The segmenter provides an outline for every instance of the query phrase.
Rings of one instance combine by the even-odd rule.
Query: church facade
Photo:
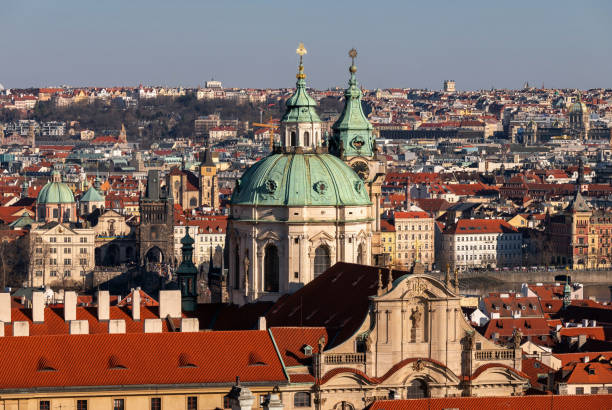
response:
[[[295,93],[287,101],[287,110],[281,121],[281,135],[282,147],[276,147],[273,153],[248,169],[237,183],[233,193],[228,230],[229,240],[229,271],[227,285],[231,301],[240,304],[258,300],[275,300],[283,294],[294,292],[339,261],[367,264],[371,261],[372,227],[376,218],[364,179],[338,157],[328,153],[321,132],[321,122],[315,109],[316,103],[307,92],[302,57],[306,50],[301,46],[298,50],[300,62]]]

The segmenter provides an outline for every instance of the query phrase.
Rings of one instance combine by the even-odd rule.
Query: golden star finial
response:
[[[303,55],[307,54],[307,51],[302,42],[300,42],[298,48],[297,47],[296,52],[300,57],[300,59]]]

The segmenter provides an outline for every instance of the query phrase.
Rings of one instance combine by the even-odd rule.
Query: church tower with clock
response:
[[[373,218],[372,225],[372,255],[373,259],[382,254],[382,250],[380,241],[381,193],[386,171],[385,163],[377,155],[377,150],[373,133],[373,127],[364,114],[361,103],[362,93],[357,82],[355,60],[358,52],[352,48],[349,52],[352,62],[349,70],[350,74],[349,85],[345,92],[345,104],[343,112],[333,126],[333,134],[328,143],[330,153],[338,157],[348,164],[363,180],[372,204],[371,214]],[[373,260],[376,265],[384,262]]]

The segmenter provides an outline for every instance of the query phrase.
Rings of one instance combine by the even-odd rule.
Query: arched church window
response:
[[[264,291],[269,292],[279,292],[279,261],[278,248],[274,245],[270,244],[265,247],[264,266]]]
[[[239,289],[240,287],[240,249],[238,245],[235,249],[234,268],[234,289]]]
[[[308,131],[304,132],[304,144],[305,146],[309,146],[310,144],[310,135]]]
[[[298,145],[296,132],[294,131],[292,131],[291,134],[291,146],[295,147],[296,146]]]
[[[357,251],[357,263],[360,264],[364,264],[365,259],[364,254],[364,247],[362,243],[360,244],[359,245]]]
[[[329,268],[331,264],[330,252],[329,248],[325,245],[320,245],[322,246],[317,247],[315,251],[314,266],[314,276],[315,278],[321,274]]]
[[[409,399],[423,398],[427,397],[427,385],[421,380],[415,379],[407,386],[406,391],[406,398]]]

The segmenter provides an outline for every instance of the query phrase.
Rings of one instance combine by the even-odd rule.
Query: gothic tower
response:
[[[138,229],[139,251],[139,259],[141,266],[158,270],[163,265],[173,265],[174,246],[173,242],[174,224],[174,205],[172,195],[160,186],[159,170],[149,170],[145,196],[140,198],[139,204],[140,212],[140,224]],[[168,186],[168,190],[172,189]]]
[[[374,264],[381,264],[381,260],[376,260],[382,253],[380,241],[381,193],[386,171],[386,165],[378,158],[373,127],[364,114],[362,107],[362,93],[357,82],[355,60],[358,52],[352,48],[349,52],[352,62],[349,70],[350,74],[349,85],[345,92],[345,105],[342,113],[333,126],[333,136],[329,139],[329,152],[346,162],[363,180],[372,204],[371,214],[374,218],[371,229],[373,234],[372,241],[372,255]]]
[[[219,209],[218,179],[216,166],[213,161],[211,149],[207,148],[204,153],[200,167],[200,205],[204,207],[211,207],[214,209]]]

